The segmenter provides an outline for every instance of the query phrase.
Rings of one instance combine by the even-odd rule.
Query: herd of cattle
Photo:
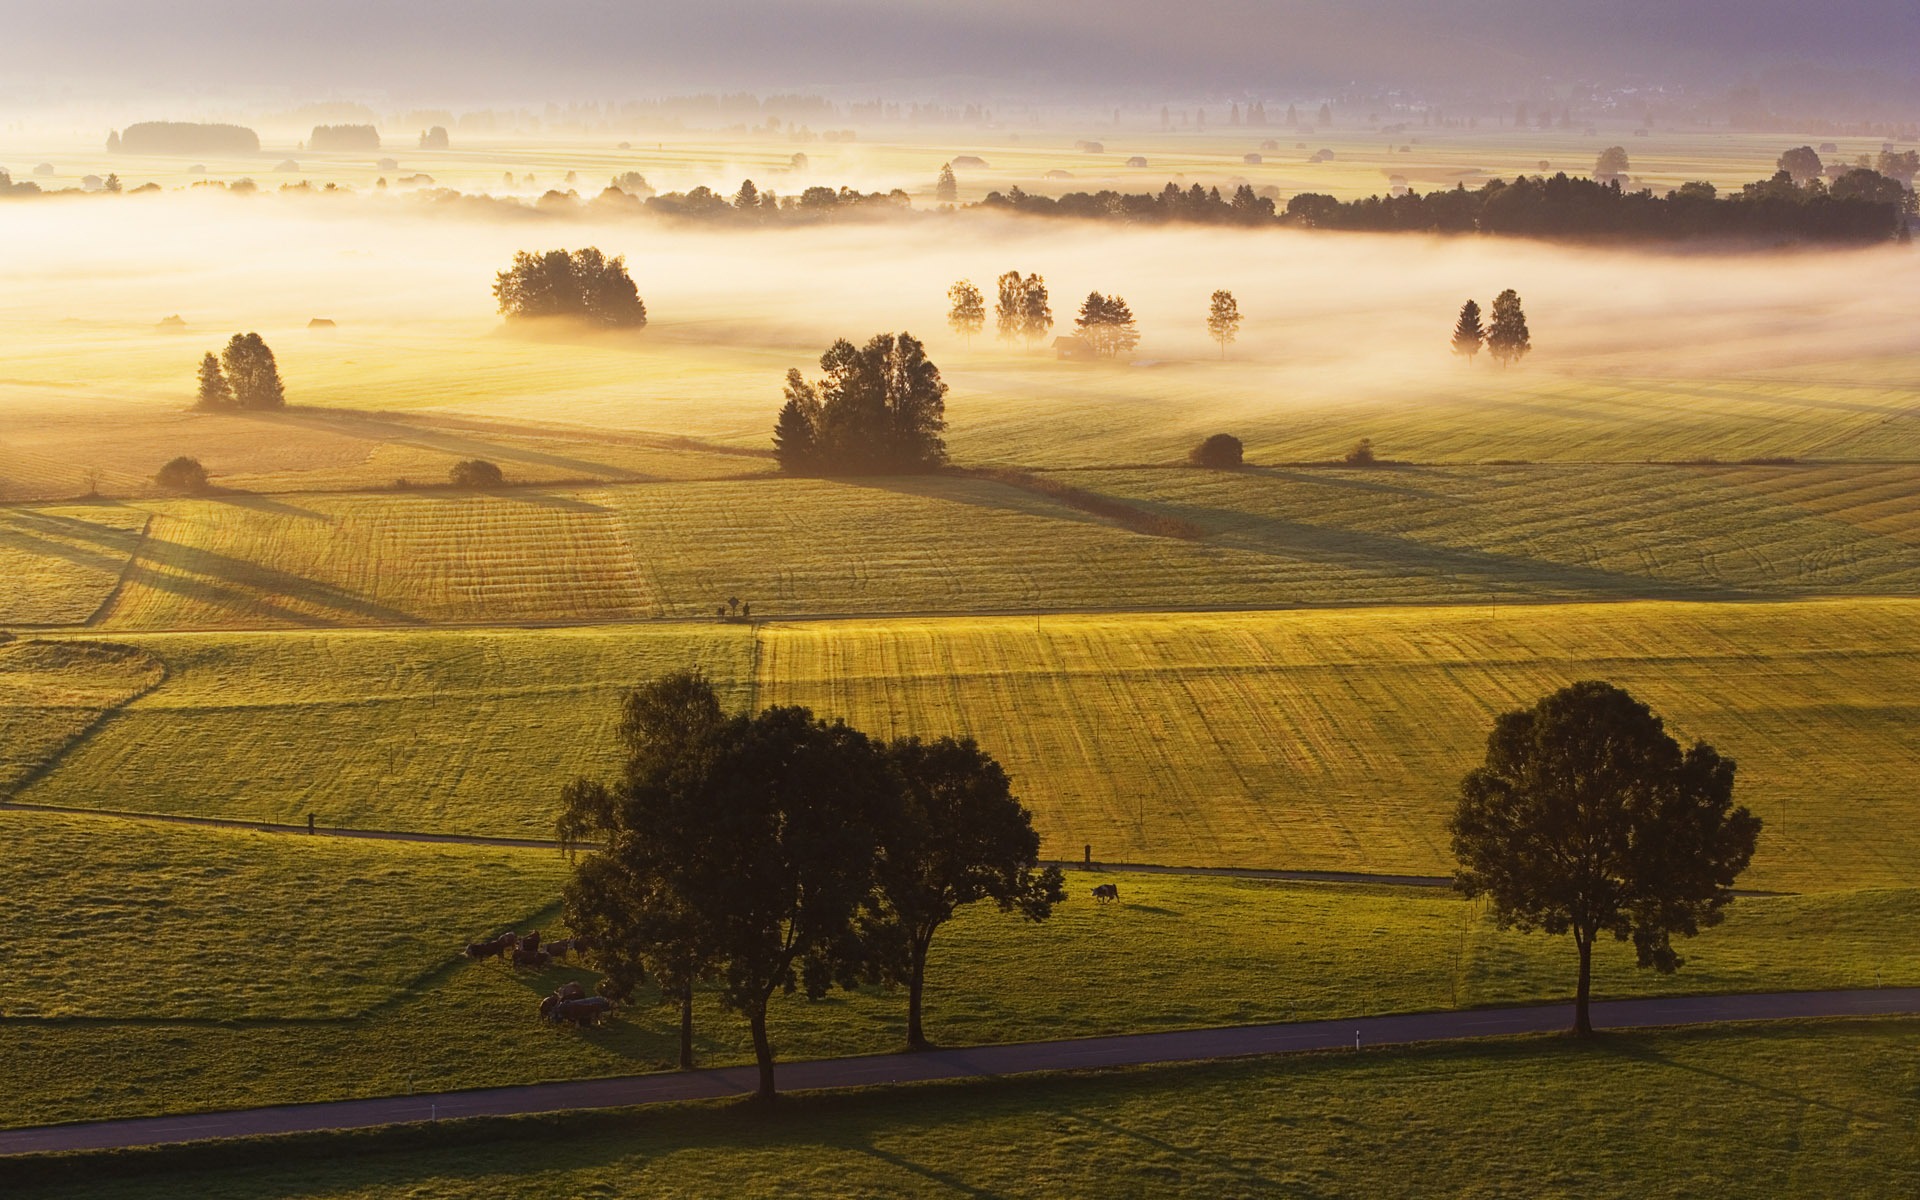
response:
[[[470,959],[506,958],[516,968],[544,968],[571,955],[583,953],[597,948],[597,942],[587,937],[562,938],[543,941],[538,930],[522,935],[509,930],[490,940],[466,944],[464,955]],[[579,982],[568,982],[541,1001],[538,1011],[541,1018],[552,1023],[591,1026],[614,1007],[614,1000],[604,996],[589,996]]]

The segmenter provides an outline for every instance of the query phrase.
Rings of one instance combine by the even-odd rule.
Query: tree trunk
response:
[[[694,1023],[693,1018],[693,989],[690,984],[680,991],[680,1048],[679,1065],[681,1070],[690,1070],[694,1069],[693,1040]]]
[[[1575,1011],[1575,1033],[1584,1037],[1592,1036],[1593,1030],[1590,1015],[1591,967],[1592,938],[1576,931],[1576,941],[1579,957],[1579,967]]]
[[[910,968],[907,1037],[909,1047],[914,1050],[929,1049],[930,1045],[924,1035],[922,1020],[924,973],[930,939],[930,935],[924,937],[914,936],[910,948],[911,964]]]
[[[758,1088],[755,1099],[764,1104],[770,1104],[776,1099],[773,1054],[766,1028],[766,1000],[762,999],[749,1015],[750,1025],[758,1069]]]

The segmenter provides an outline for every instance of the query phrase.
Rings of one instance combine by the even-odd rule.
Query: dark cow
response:
[[[578,999],[564,1001],[557,1003],[548,1019],[555,1023],[565,1023],[580,1026],[596,1025],[599,1018],[614,1009],[614,1002],[606,997],[591,996]]]
[[[515,967],[526,967],[543,968],[550,965],[552,958],[546,951],[539,949],[529,949],[522,947],[516,947],[512,952],[512,962]]]
[[[517,937],[513,932],[509,931],[487,941],[470,943],[466,946],[464,954],[471,959],[483,959],[501,956],[517,945]]]
[[[575,939],[567,938],[547,940],[541,947],[556,959],[564,959],[578,947]]]
[[[553,1014],[559,1006],[565,1003],[586,998],[585,988],[578,981],[569,981],[549,995],[543,998],[539,1006],[539,1014],[543,1019],[554,1020]]]
[[[1092,896],[1097,902],[1105,903],[1117,900],[1119,895],[1117,884],[1112,883],[1100,884],[1092,889]]]
[[[538,930],[534,930],[518,939],[517,948],[526,951],[538,951],[541,947],[541,935]]]

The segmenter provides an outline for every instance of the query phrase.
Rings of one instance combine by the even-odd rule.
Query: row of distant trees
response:
[[[258,333],[234,334],[218,358],[211,351],[204,355],[198,369],[197,407],[209,410],[272,410],[284,407],[286,402],[284,388],[273,352]]]
[[[1483,324],[1481,307],[1471,298],[1463,304],[1451,338],[1451,351],[1471,363],[1483,349],[1502,367],[1513,365],[1526,356],[1532,348],[1530,331],[1520,297],[1514,289],[1505,289],[1494,300],[1490,324]]]
[[[598,943],[591,960],[607,976],[603,990],[622,1000],[648,979],[681,1013],[681,1066],[693,1066],[693,997],[698,985],[715,985],[724,1004],[747,1019],[758,1065],[758,1099],[771,1100],[776,1092],[769,1006],[775,995],[803,990],[811,997],[862,982],[889,982],[907,990],[907,1044],[924,1048],[923,988],[932,940],[959,909],[985,900],[1038,922],[1063,898],[1061,871],[1038,864],[1039,840],[1002,767],[970,740],[909,738],[885,742],[796,706],[728,716],[705,678],[685,672],[648,682],[625,697],[619,728],[625,768],[615,781],[577,778],[565,786],[557,832],[568,847],[598,846],[579,859],[563,896],[569,927]]]
[[[999,338],[1010,343],[1024,340],[1030,343],[1043,337],[1055,325],[1044,277],[1012,271],[999,276],[994,314]],[[1095,357],[1116,357],[1132,349],[1139,341],[1138,325],[1124,297],[1095,292],[1082,301],[1074,324]],[[968,341],[984,329],[986,317],[985,296],[970,280],[962,280],[949,287],[949,327]],[[1210,336],[1225,350],[1236,338],[1243,319],[1231,291],[1217,290],[1210,298],[1207,326]]]

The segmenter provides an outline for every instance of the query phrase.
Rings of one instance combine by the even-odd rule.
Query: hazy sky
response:
[[[1262,0],[365,0],[0,0],[0,72],[48,85],[107,80],[122,88],[261,87],[376,89],[399,97],[636,96],[697,87],[836,87],[968,76],[1061,87],[1335,85],[1349,81],[1475,84],[1550,74],[1591,78],[1730,75],[1786,61],[1914,74],[1913,55],[1920,42],[1920,2],[1911,0]]]

